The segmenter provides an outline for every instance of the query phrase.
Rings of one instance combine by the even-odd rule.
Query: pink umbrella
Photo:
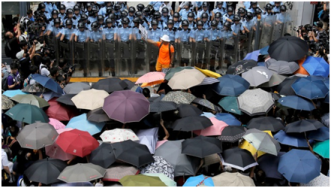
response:
[[[53,127],[57,130],[65,128],[65,125],[61,122],[58,120],[53,118],[49,118],[49,124],[53,125]]]
[[[225,122],[219,120],[214,117],[208,119],[212,120],[211,121],[213,125],[202,130],[198,130],[193,132],[198,135],[209,136],[217,136],[221,135],[222,132],[225,127],[228,126]]]
[[[161,72],[151,72],[147,73],[137,79],[136,84],[147,83],[158,81],[164,80],[165,78],[165,73]]]
[[[51,158],[58,159],[64,161],[71,160],[74,156],[63,151],[56,143],[55,141],[53,144],[45,147],[46,152],[46,156],[47,155]]]
[[[157,141],[156,146],[156,148],[154,149],[156,149],[169,140],[160,140],[162,141]]]
[[[57,130],[58,134],[60,134],[67,131],[73,130],[73,128],[62,128],[64,129],[59,129]]]

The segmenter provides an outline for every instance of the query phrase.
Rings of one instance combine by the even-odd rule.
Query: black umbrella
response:
[[[155,101],[150,103],[150,112],[156,112],[158,113],[166,111],[176,110],[177,108],[177,104],[173,102],[163,101],[157,100]]]
[[[309,47],[306,41],[300,39],[300,38],[292,36],[284,36],[286,37],[282,37],[271,43],[269,47],[268,52],[271,58],[278,60],[289,61],[287,62],[299,60],[305,56],[307,54]]]
[[[304,132],[316,130],[324,126],[322,123],[316,120],[310,119],[306,119],[308,120],[301,120],[290,123],[286,125],[285,130],[286,133],[302,133]]]
[[[246,131],[244,127],[240,126],[228,126],[224,128],[220,136],[218,136],[218,139],[224,142],[229,142],[233,143],[238,141],[245,133]]]
[[[202,136],[197,136],[197,137],[190,139],[188,139],[183,142],[182,143],[182,153],[188,155],[200,158],[203,158],[209,155],[222,152],[222,142],[219,140],[215,138]]]
[[[273,117],[267,116],[263,116],[261,117],[253,118],[248,122],[247,127],[247,128],[252,129],[250,128],[255,128],[263,131],[264,130],[269,130],[272,132],[277,132],[284,129],[284,125],[283,122]]]
[[[120,91],[126,89],[128,86],[125,81],[120,80],[122,79],[116,78],[105,78],[107,79],[102,79],[97,82],[93,84],[91,88],[97,89],[100,90],[104,90],[109,93],[111,93],[115,91]]]
[[[179,116],[183,118],[185,117],[194,116],[200,116],[203,112],[201,110],[194,106],[189,104],[181,104],[179,105],[178,106]]]
[[[127,88],[128,89],[130,89],[135,86],[135,83],[129,80],[125,79],[123,81],[128,85]]]
[[[223,165],[225,165],[244,171],[254,166],[258,165],[257,163],[250,152],[248,150],[237,148],[239,147],[233,147],[235,148],[228,149],[222,152],[221,158]]]
[[[148,98],[148,100],[150,103],[154,102],[161,101],[161,97],[159,96],[157,97],[152,97]],[[163,102],[167,102],[169,101],[165,101]]]
[[[112,145],[115,155],[116,159],[120,160],[133,165],[137,167],[138,168],[142,167],[144,165],[154,162],[154,159],[149,151],[149,150],[146,145],[143,145],[135,142],[131,140],[126,140],[126,141],[114,143]]]
[[[35,162],[27,168],[24,172],[24,173],[30,181],[39,182],[43,184],[51,184],[59,182],[58,177],[60,174],[65,168],[67,166],[65,162],[61,160],[57,159],[46,158],[46,159],[39,160]]]
[[[102,122],[106,122],[111,120],[101,107],[96,109],[95,109],[88,112],[87,115],[87,119],[90,121],[99,123]]]
[[[265,172],[266,176],[266,177],[270,178],[279,179],[283,179],[283,175],[278,172],[278,165],[280,158],[286,152],[279,152],[277,156],[269,154],[267,154],[267,153],[258,158],[257,162],[258,162],[260,168]]]
[[[253,60],[240,60],[242,61],[238,61],[238,62],[233,64],[229,66],[227,71],[226,74],[231,74],[238,75],[249,70],[250,69],[256,66],[257,66],[257,62]]]
[[[179,119],[174,122],[173,127],[174,130],[185,131],[189,131],[200,130],[204,129],[213,125],[209,118],[208,118],[204,116],[190,116],[192,117],[187,117]]]
[[[108,168],[113,164],[116,160],[112,145],[109,143],[102,143],[98,148],[91,152],[90,161],[92,163],[100,166],[107,169]]]
[[[287,95],[285,96],[291,95],[295,95],[295,93],[291,86],[292,86],[293,83],[299,78],[301,77],[293,76],[291,77],[289,77],[285,79],[282,83],[277,86],[277,90],[280,95]]]
[[[64,95],[63,95],[57,99],[56,100],[57,102],[67,105],[71,106],[75,106],[75,105],[72,101],[71,99],[77,94],[66,94]]]

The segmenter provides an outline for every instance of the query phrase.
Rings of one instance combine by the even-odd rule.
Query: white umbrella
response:
[[[104,131],[100,136],[103,142],[112,142],[110,143],[120,142],[128,140],[137,141],[139,140],[138,136],[130,129],[124,129],[116,128],[116,129]]]
[[[158,138],[158,132],[159,128],[157,127],[155,128],[147,129],[143,130],[139,130],[137,134],[137,135],[139,139],[139,143],[147,146],[150,152],[150,153],[154,154],[155,153],[156,145]]]
[[[242,78],[243,78],[249,82],[251,87],[255,87],[260,85],[264,83],[269,81],[270,80],[272,75],[274,73],[265,67],[261,66],[256,66],[258,67],[254,67],[246,72],[242,73]]]

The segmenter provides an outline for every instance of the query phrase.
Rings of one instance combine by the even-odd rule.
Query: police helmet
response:
[[[124,26],[124,24],[129,24],[130,20],[126,17],[125,17],[123,18],[122,18],[121,22]]]
[[[113,23],[111,18],[109,16],[106,20],[106,24],[111,23]]]
[[[98,15],[97,18],[98,21],[102,20],[103,21],[104,20],[104,16],[100,15]]]
[[[85,28],[85,23],[83,22],[79,22],[78,24],[78,28]]]
[[[123,10],[121,13],[121,17],[124,18],[125,18],[129,15],[128,14],[127,12]]]
[[[114,10],[117,11],[118,11],[122,8],[121,7],[119,4],[115,4],[114,6]]]
[[[140,4],[137,5],[137,10],[140,11],[144,11],[142,10],[146,7],[144,5],[140,3]]]
[[[189,18],[194,18],[194,14],[191,12],[189,12],[187,16]]]
[[[67,19],[65,23],[67,25],[72,25],[73,23],[71,19]]]
[[[224,23],[224,27],[227,27],[229,30],[231,27],[231,23],[227,21]]]
[[[152,27],[154,25],[158,25],[158,21],[154,19],[153,19],[151,23]]]
[[[215,18],[222,18],[222,14],[220,12],[216,12],[218,13],[215,13]]]
[[[233,20],[234,21],[240,21],[240,16],[238,15],[234,15]]]
[[[61,10],[65,10],[66,8],[67,7],[63,4],[61,4],[59,9]]]
[[[136,13],[135,11],[135,16],[138,17],[142,16],[142,12],[141,11],[137,11]]]
[[[189,26],[189,24],[188,20],[183,20],[182,22],[182,26]]]
[[[211,21],[211,26],[213,27],[217,27],[218,23],[216,20],[212,20],[214,21]]]
[[[200,20],[198,21],[197,22],[197,26],[203,26],[203,22]]]
[[[173,19],[169,19],[167,23],[167,25],[174,25],[174,20]]]
[[[66,10],[66,14],[68,15],[69,14],[73,14],[73,10],[70,8]]]
[[[43,3],[39,3],[38,6],[38,10],[41,10],[46,8],[45,4]]]
[[[180,16],[181,15],[177,12],[174,12],[173,17],[175,18],[179,18]]]
[[[135,9],[132,5],[131,8],[130,6],[128,10],[129,12],[130,13],[135,13],[136,10]]]
[[[254,16],[253,17],[253,13],[249,12],[247,12],[246,17],[251,20]]]
[[[56,14],[57,15],[60,13],[56,10],[53,10],[52,13],[52,15]]]
[[[285,5],[281,5],[280,7],[280,11],[286,11],[286,6]]]
[[[165,13],[167,13],[167,15],[169,11],[167,7],[163,7],[162,10],[162,14]]]
[[[54,24],[60,24],[61,23],[61,19],[59,18],[55,18],[54,20]]]
[[[134,23],[140,23],[140,18],[139,17],[135,17],[133,20]]]
[[[92,23],[91,26],[92,29],[98,29],[99,27],[98,21],[97,23],[96,21]]]
[[[208,18],[208,14],[207,13],[203,13],[201,16],[202,20],[204,18]]]
[[[79,12],[80,8],[78,5],[75,5],[73,8],[74,11],[77,11],[78,10]]]
[[[153,18],[157,19],[161,17],[161,16],[160,12],[156,11],[155,13],[154,11]]]
[[[227,12],[233,12],[234,10],[232,6],[228,6],[227,8]]]

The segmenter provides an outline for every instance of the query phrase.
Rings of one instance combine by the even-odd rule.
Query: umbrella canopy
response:
[[[319,187],[329,187],[330,183],[330,179],[329,177],[324,175],[325,174],[319,173],[321,174],[309,182],[305,184],[301,183],[300,186],[304,186],[306,187],[310,186]]]
[[[329,152],[330,148],[329,150],[330,146],[328,145],[330,145],[330,141],[328,140],[326,140],[322,142],[316,142],[318,143],[314,144],[313,149],[313,151],[322,157],[325,158],[329,159],[330,157]]]
[[[281,156],[285,154],[285,152],[279,152],[277,156],[272,155],[270,154],[266,154],[258,158],[257,162],[258,162],[260,168],[265,172],[266,176],[266,177],[270,178],[279,179],[283,179],[283,177],[278,171],[278,167],[279,161]]]
[[[117,182],[122,178],[129,175],[135,175],[139,174],[139,170],[136,168],[131,166],[127,166],[119,165],[121,166],[116,166],[106,169],[106,173],[104,177],[103,176],[103,181],[112,181]]]
[[[120,160],[133,165],[139,168],[140,167],[147,164],[152,163],[154,160],[151,153],[149,151],[147,147],[147,146],[134,142],[131,140],[126,140],[126,141],[114,143],[112,145],[115,155],[116,159]]]
[[[128,89],[130,90],[131,89],[135,86],[135,83],[127,79],[123,79],[125,80],[121,80],[123,81],[128,85],[127,88]]]
[[[231,114],[227,113],[217,113],[216,115],[216,119],[217,119],[224,122],[228,125],[233,126],[240,126],[241,124],[242,123]]]
[[[63,94],[56,93],[52,91],[48,91],[48,92],[41,93],[37,93],[34,95],[40,96],[40,94],[42,94],[44,99],[47,101],[48,101],[54,98],[55,97],[61,97]]]
[[[44,99],[34,95],[30,94],[18,94],[20,95],[16,95],[10,99],[13,99],[11,100],[18,102],[16,103],[21,103],[34,105],[40,108],[46,107],[49,106],[48,102],[44,100]]]
[[[68,131],[64,132],[59,135],[56,141],[57,145],[65,152],[76,156],[83,157],[89,154],[95,149],[99,146],[99,145],[98,141],[94,138],[87,132],[75,129]]]
[[[202,186],[200,185],[205,186],[210,186],[214,187],[214,183],[211,177],[206,176],[201,174],[202,175],[196,176],[192,176],[187,179],[183,186],[184,187],[193,187]]]
[[[182,118],[175,121],[172,128],[175,130],[182,131],[188,131],[201,130],[206,128],[212,126],[212,122],[207,117],[201,116],[190,116],[188,117]]]
[[[139,174],[137,175],[129,175],[122,178],[118,181],[124,186],[146,186],[166,186],[161,180],[159,177],[146,176],[146,175]]]
[[[270,70],[274,71],[279,74],[281,75],[285,75],[292,74],[299,69],[299,65],[295,62],[294,61],[290,62],[284,61],[278,61],[274,59],[270,58],[272,59],[267,60],[266,63],[266,67]]]
[[[50,107],[48,109],[47,107],[46,113],[50,118],[54,118],[59,120],[62,121],[68,121],[75,116],[79,114],[78,113],[77,109],[74,108],[69,106],[63,105],[57,102],[55,97],[54,99],[49,100]]]
[[[100,123],[102,122],[106,122],[111,120],[107,115],[102,108],[102,107],[89,111],[87,114],[87,117],[88,121]]]
[[[42,92],[44,91],[44,87],[38,83],[36,81],[34,84],[25,86],[21,91],[28,93],[37,93]]]
[[[189,104],[179,104],[178,106],[179,116],[183,118],[185,117],[194,116],[200,116],[203,112],[201,110],[194,106]]]
[[[37,121],[43,122],[45,123],[49,122],[48,116],[46,114],[43,110],[33,105],[27,104],[17,104],[6,112],[5,114],[12,118],[13,119],[18,121],[22,121],[26,123],[31,124]]]
[[[243,138],[254,146],[257,150],[265,152],[277,156],[281,148],[278,142],[268,134],[259,130],[255,129],[248,129],[243,137]]]
[[[103,142],[112,142],[110,143],[120,142],[128,140],[137,141],[139,140],[138,136],[130,129],[125,129],[115,128],[115,129],[104,131],[100,136]]]
[[[66,167],[60,174],[58,177],[59,180],[69,183],[78,182],[86,182],[91,181],[104,177],[106,170],[103,168],[97,165],[95,165],[91,163],[78,163],[78,164]]]
[[[161,101],[165,101],[174,102],[177,104],[189,104],[193,102],[193,101],[196,97],[193,95],[189,93],[180,91],[174,91],[166,94],[161,100]]]
[[[219,83],[213,85],[213,89],[217,94],[225,96],[230,96],[234,97],[238,96],[248,89],[250,85],[247,81],[238,75],[225,75],[225,76],[218,78],[219,82]]]
[[[62,94],[63,92],[63,90],[57,82],[53,79],[49,77],[40,75],[41,74],[33,74],[32,77],[34,80],[44,87],[56,93]]]
[[[284,36],[286,37],[282,37],[271,43],[269,47],[268,52],[271,58],[273,58],[277,60],[291,61],[295,61],[300,59],[304,57],[307,53],[309,47],[305,41],[300,39],[300,38],[292,36]]]
[[[206,85],[210,85],[216,83],[220,82],[219,81],[218,79],[209,77],[205,77],[203,81],[199,84],[199,86]]]
[[[173,180],[174,178],[174,174],[175,170],[174,167],[160,156],[155,156],[154,154],[153,159],[154,157],[154,162],[151,163],[144,167],[140,169],[142,175],[143,174],[153,174],[157,173],[158,174],[160,173],[165,175],[169,178]]]
[[[69,154],[63,151],[56,143],[55,141],[53,144],[45,147],[46,155],[50,157],[50,158],[57,159],[64,161],[71,160],[74,156],[74,155]]]
[[[240,60],[242,61],[238,61],[238,62],[233,64],[228,67],[226,74],[231,74],[238,75],[243,73],[247,71],[256,66],[257,66],[257,62],[253,60]]]
[[[276,134],[275,133],[274,137],[278,142],[282,144],[291,146],[296,147],[308,148],[308,145],[306,140],[304,136],[305,135],[299,134],[287,134],[282,130],[281,130]]]
[[[155,153],[154,156],[160,156],[165,160],[171,165],[173,166],[175,170],[174,175],[175,177],[180,176],[185,176],[194,175],[197,168],[199,166],[200,160],[199,158],[188,156],[184,154],[180,153],[182,152],[182,142],[185,140],[179,140],[175,141],[168,141],[163,144],[157,148]]]
[[[88,83],[80,82],[73,82],[75,83],[70,83],[65,86],[64,89],[63,89],[66,94],[77,94],[82,91],[84,90],[88,90],[90,89],[90,85]]]
[[[100,132],[103,128],[105,124],[104,122],[99,123],[91,122],[87,120],[87,115],[88,114],[84,113],[80,115],[75,117],[71,118],[68,124],[67,123],[67,128],[71,128],[76,129],[83,131],[85,131],[91,134],[92,135],[94,135]]]
[[[107,78],[105,79],[101,79],[97,82],[93,84],[91,88],[93,88],[99,90],[103,90],[109,93],[111,93],[115,91],[120,91],[125,89],[129,86],[125,82],[118,78]]]
[[[307,150],[303,150],[293,149],[288,152],[280,157],[280,159],[278,167],[278,171],[290,182],[303,183],[307,183],[309,182],[320,174],[321,162],[316,156],[309,151]]]
[[[268,55],[268,52],[269,46],[264,46],[266,47],[261,48],[259,52],[261,55]]]
[[[24,173],[30,181],[39,182],[43,184],[51,184],[59,182],[57,178],[62,171],[67,167],[66,163],[60,160],[56,159],[50,159],[46,158],[41,160],[36,161],[25,170]]]
[[[139,143],[147,146],[150,152],[150,153],[154,154],[155,153],[156,145],[158,138],[158,132],[159,128],[157,127],[154,128],[142,130],[139,130],[137,134],[137,135],[139,139]]]
[[[221,75],[217,73],[207,69],[201,69],[197,67],[193,67],[203,73],[205,76],[213,78],[217,78],[221,77]]]
[[[103,109],[106,113],[110,119],[113,119],[123,123],[136,122],[138,122],[150,113],[150,104],[148,100],[140,93],[135,92],[128,90],[124,90],[126,91],[116,91],[109,95],[105,100],[103,107]]]
[[[177,185],[177,183],[173,180],[166,176],[165,174],[161,173],[145,173],[144,175],[146,176],[159,177],[162,182],[167,186],[176,187]]]
[[[276,73],[273,73],[270,80],[267,82],[259,86],[260,87],[273,87],[279,85],[281,83],[285,80],[286,76],[283,76]]]
[[[302,133],[304,132],[316,130],[324,126],[322,123],[316,120],[311,119],[303,120],[305,119],[297,121],[287,124],[284,131],[287,133]]]
[[[221,99],[218,104],[225,110],[231,113],[238,114],[238,115],[242,115],[242,113],[239,108],[238,105],[237,97],[225,97]]]
[[[238,97],[238,101],[239,109],[247,114],[251,116],[257,115],[261,115],[266,113],[270,110],[274,103],[273,99],[271,94],[259,88],[257,89],[247,90],[242,94]]]
[[[329,90],[322,80],[310,76],[308,77],[303,77],[298,79],[292,84],[292,88],[296,94],[303,97],[308,99],[312,99],[325,98],[326,94],[330,91]]]
[[[75,106],[75,105],[71,99],[75,96],[77,95],[75,94],[67,94],[63,95],[55,100],[58,102],[69,106]]]
[[[150,104],[150,112],[154,112],[159,113],[166,111],[176,110],[177,108],[177,104],[173,102],[163,101],[155,101],[151,103]]]
[[[149,83],[163,80],[165,79],[165,73],[161,72],[149,72],[143,75],[144,76],[139,77],[135,84]]]
[[[307,71],[310,75],[316,76],[320,76],[327,77],[329,76],[329,68],[330,68],[328,63],[322,58],[318,57],[308,56],[303,64],[303,66]]]
[[[13,101],[11,100],[10,99],[10,98],[4,95],[2,95],[1,102],[2,100],[1,106],[2,104],[2,110],[7,110],[11,108],[15,105]]]
[[[246,72],[245,71],[242,75],[242,79],[243,78],[248,81],[251,87],[255,87],[260,85],[264,83],[269,81],[271,78],[273,74],[274,73],[265,67],[261,66],[256,66],[258,67],[254,67]]]
[[[244,59],[245,60],[251,60],[258,61],[258,58],[260,50],[255,50],[257,51],[254,51],[250,53],[248,53]]]
[[[90,162],[96,165],[98,165],[104,168],[109,168],[116,160],[114,152],[112,147],[110,143],[102,143],[99,147],[92,151],[90,157]]]
[[[278,101],[281,105],[294,109],[298,110],[311,111],[315,109],[314,104],[313,106],[312,102],[297,96],[295,96],[291,95],[293,96],[288,96],[280,98]]]
[[[219,120],[214,117],[210,117],[212,118],[209,118],[212,123],[212,126],[206,128],[201,130],[197,130],[193,132],[197,135],[210,136],[216,136],[221,135],[224,128],[228,126],[225,122]]]
[[[244,127],[240,126],[228,126],[224,128],[221,135],[217,137],[219,138],[218,139],[224,142],[229,142],[233,143],[238,141],[245,133],[246,131]]]
[[[324,126],[314,131],[312,131],[308,132],[308,139],[314,140],[321,141],[329,140],[329,128]]]
[[[188,89],[195,86],[199,85],[203,81],[206,76],[198,70],[196,69],[185,69],[181,71],[174,74],[172,78],[169,80],[168,85],[173,89]]]
[[[238,147],[242,149],[244,149],[250,152],[252,155],[253,156],[257,154],[257,156],[258,158],[263,155],[266,154],[265,152],[257,150],[251,143],[243,139],[243,140],[240,141]],[[273,136],[272,134],[271,131],[262,131],[266,133],[268,133],[272,138]]]
[[[221,141],[215,138],[213,138],[202,136],[198,136],[196,137],[191,139],[187,139],[183,142],[182,143],[182,153],[192,156],[200,158],[203,158],[209,155],[222,152],[222,145]]]
[[[324,114],[321,118],[322,123],[326,126],[329,127],[329,118],[330,114],[329,113],[325,113],[327,114]]]
[[[257,163],[250,152],[244,149],[239,149],[241,148],[233,147],[235,148],[228,149],[223,151],[222,155],[220,155],[221,159],[223,165],[230,166],[230,167],[244,171],[250,168],[258,165]]]
[[[204,113],[200,115],[202,116],[206,116],[204,117],[211,118],[216,116],[212,113],[208,112],[202,112]]]
[[[22,91],[18,89],[16,90],[7,90],[1,94],[4,95],[10,98],[15,96],[18,95],[25,95],[29,93],[22,92]]]
[[[234,173],[224,172],[214,177],[212,177],[212,181],[213,180],[215,186],[228,186],[226,187],[233,186],[248,186],[252,187],[255,186],[253,179],[250,178],[250,177],[243,175],[238,172]]]
[[[17,141],[19,142],[20,146],[24,148],[35,149],[39,149],[45,147],[45,146],[53,144],[58,134],[54,127],[51,125],[47,123],[36,122],[36,123],[23,127],[23,128],[19,133],[17,137]]]
[[[288,96],[289,95],[295,95],[295,93],[291,86],[292,86],[292,85],[296,80],[300,78],[300,77],[295,76],[291,76],[291,77],[284,78],[286,79],[276,87],[278,88],[276,89],[279,94],[282,95]]]
[[[247,124],[247,128],[252,129],[250,128],[255,128],[263,131],[264,130],[269,130],[272,132],[278,132],[279,130],[283,130],[284,128],[285,127],[283,122],[278,119],[277,119],[273,117],[268,116],[264,116],[262,117],[252,118]]]
[[[49,122],[48,123],[52,125],[56,130],[65,128],[65,125],[61,122],[58,120],[53,118],[49,118]]]
[[[217,112],[221,111],[221,108],[215,105],[206,99],[199,98],[195,98],[193,102],[209,109],[213,110]]]
[[[91,89],[89,90],[84,90],[80,92],[75,96],[71,99],[75,105],[78,109],[82,109],[93,110],[102,107],[104,103],[104,99],[109,95],[106,91],[102,90]]]
[[[193,69],[193,67],[186,66],[184,67],[180,67],[170,68],[167,72],[165,76],[166,81],[167,80],[170,80],[174,75],[176,73],[181,71],[185,69]]]

